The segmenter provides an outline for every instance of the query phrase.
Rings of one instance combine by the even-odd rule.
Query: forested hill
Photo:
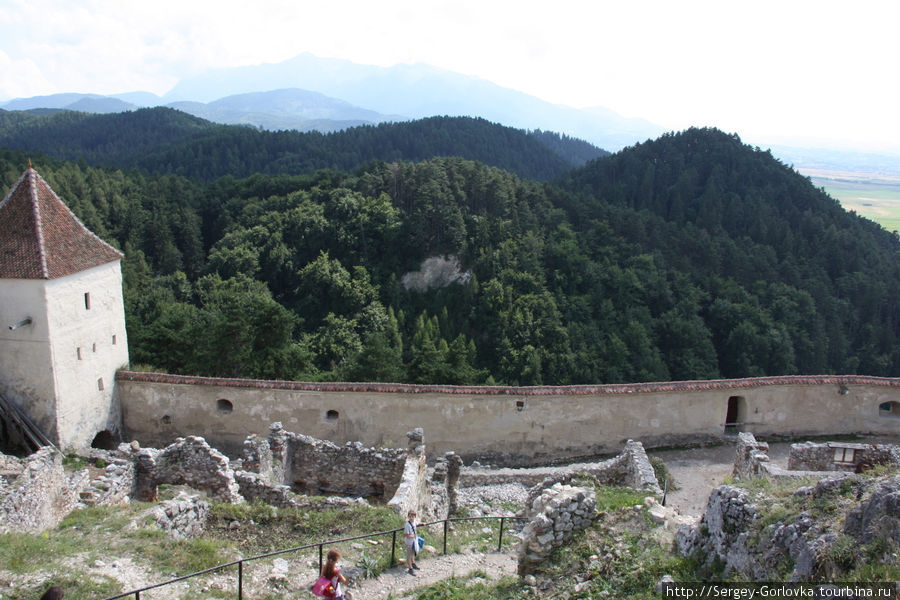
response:
[[[534,385],[607,383],[835,373],[900,376],[900,241],[874,224],[842,210],[836,202],[770,155],[716,130],[688,130],[602,158],[552,183],[538,183],[483,164],[458,158],[434,158],[419,162],[374,162],[352,173],[330,170],[302,176],[262,175],[204,183],[175,176],[150,176],[35,158],[35,167],[90,228],[123,250],[129,346],[133,363],[185,374],[295,379]],[[6,190],[24,169],[26,154],[0,151],[0,172]],[[458,270],[450,259],[423,277],[423,261],[431,257],[459,257]]]
[[[644,215],[632,225],[622,223],[627,236],[645,251],[657,254],[673,267],[711,286],[716,278],[747,290],[730,298],[719,289],[710,308],[727,309],[728,315],[713,316],[764,334],[765,325],[744,320],[741,311],[768,311],[782,320],[806,319],[791,326],[795,332],[805,329],[803,342],[794,344],[792,359],[802,373],[826,369],[886,373],[884,366],[893,363],[895,373],[900,339],[900,247],[897,234],[842,208],[838,202],[767,152],[742,144],[739,138],[714,129],[692,129],[628,148],[572,173],[561,185],[579,197],[569,206],[575,221],[607,218],[613,206]],[[730,328],[727,333],[713,331],[718,347],[730,346],[746,355],[763,346]],[[797,297],[759,296],[754,292],[775,283]],[[811,301],[815,312],[800,318],[799,306]],[[837,358],[851,348],[858,348],[850,357]]]
[[[224,176],[244,177],[254,173],[296,175],[322,169],[353,170],[370,161],[423,160],[437,156],[458,156],[502,168],[525,178],[543,180],[559,176],[573,167],[607,153],[582,141],[549,132],[527,132],[502,126],[480,119],[461,117],[436,117],[413,121],[357,127],[333,133],[282,131],[262,131],[247,127],[214,124],[170,108],[154,108],[122,113],[97,115],[65,111],[45,115],[22,112],[0,111],[0,146],[19,150],[40,151],[60,160],[84,160],[90,164],[139,169],[158,174],[175,174],[208,181]]]

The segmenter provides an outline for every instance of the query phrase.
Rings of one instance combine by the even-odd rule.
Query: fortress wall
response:
[[[124,435],[145,445],[163,446],[182,436],[199,435],[228,454],[237,455],[247,434],[267,435],[269,424],[281,420],[289,430],[336,442],[359,441],[368,446],[402,447],[408,430],[421,426],[426,432],[430,452],[437,455],[453,450],[468,460],[477,458],[497,464],[524,464],[618,452],[628,438],[642,441],[646,448],[721,440],[731,397],[743,430],[764,436],[800,436],[851,433],[900,434],[900,420],[879,414],[879,404],[900,401],[900,379],[853,376],[798,376],[728,380],[617,385],[520,388],[313,383],[201,378],[161,374],[119,372],[116,391],[123,411]]]

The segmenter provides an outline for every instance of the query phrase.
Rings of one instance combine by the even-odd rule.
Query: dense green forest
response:
[[[692,128],[600,158],[551,182],[536,182],[472,160],[442,157],[413,162],[371,161],[354,171],[320,170],[300,175],[256,175],[205,182],[172,175],[152,175],[31,156],[36,168],[91,229],[122,249],[131,362],[176,373],[294,379],[538,385],[658,381],[787,374],[855,373],[900,376],[900,240],[875,224],[843,210],[837,202],[767,153],[716,130]],[[417,288],[404,284],[404,275],[421,269],[425,258],[458,257],[461,272],[454,283]],[[8,189],[24,169],[25,153],[1,151],[2,183]]]
[[[353,170],[370,161],[417,161],[439,156],[460,156],[501,168],[530,179],[545,180],[560,176],[569,169],[608,153],[581,140],[538,130],[531,133],[473,118],[443,117],[359,127],[332,133],[285,131],[262,131],[246,126],[218,125],[173,109],[156,108],[113,114],[91,114],[68,111],[0,111],[0,147],[37,152],[62,160],[86,160],[89,164],[138,169],[159,174],[172,174],[209,181],[225,176],[242,177],[254,174],[303,174],[319,169]]]

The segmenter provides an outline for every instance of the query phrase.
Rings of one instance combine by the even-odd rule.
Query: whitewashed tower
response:
[[[89,446],[97,439],[108,438],[119,430],[120,415],[113,398],[115,371],[128,363],[121,271],[122,254],[88,230],[60,199],[42,177],[30,165],[0,204],[0,393],[21,407],[52,441],[64,449]]]

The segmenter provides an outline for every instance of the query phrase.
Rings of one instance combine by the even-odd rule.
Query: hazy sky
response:
[[[0,100],[61,92],[112,93],[141,90],[164,94],[180,79],[209,68],[283,61],[303,52],[378,65],[419,62],[483,78],[554,102],[575,107],[602,106],[674,129],[711,124],[749,139],[778,142],[800,137],[900,146],[900,78],[897,71],[900,60],[900,2],[893,0],[830,1],[780,0],[731,1],[551,0],[533,1],[453,0],[315,0],[202,1],[186,0],[3,0],[0,16]]]

